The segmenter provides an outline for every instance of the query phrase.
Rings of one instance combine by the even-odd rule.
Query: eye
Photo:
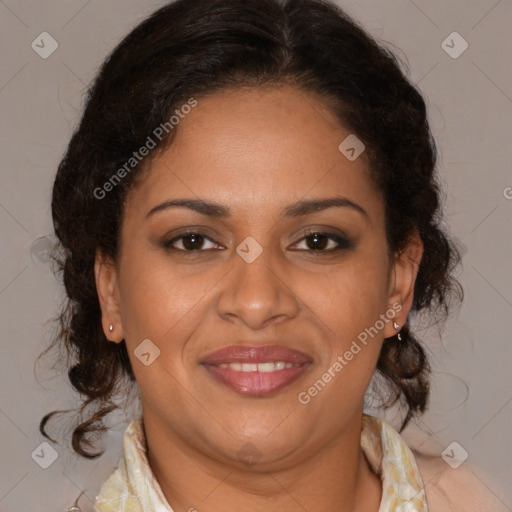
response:
[[[186,232],[163,243],[164,247],[178,250],[186,252],[193,252],[216,248],[217,244],[209,237],[203,233],[195,232]],[[204,249],[205,244],[210,243],[214,245],[214,247],[208,247]],[[177,243],[181,244],[181,247],[175,247]]]
[[[352,242],[347,238],[331,233],[311,231],[291,248],[295,250],[303,250],[320,253],[324,252],[335,252],[344,249],[349,249],[353,248]],[[212,239],[204,233],[189,231],[173,238],[163,243],[164,247],[188,253],[199,252],[214,249],[221,247]],[[305,243],[307,247],[299,248],[300,243]],[[209,247],[205,247],[208,243],[213,244]]]
[[[292,247],[296,249],[301,242],[305,241],[306,247],[305,249],[298,249],[301,250],[308,250],[311,252],[334,252],[339,250],[352,248],[353,246],[349,239],[330,233],[310,231],[299,242]],[[330,245],[330,248],[326,249]]]

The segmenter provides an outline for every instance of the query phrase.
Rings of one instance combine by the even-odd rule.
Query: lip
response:
[[[214,352],[201,362],[208,372],[214,379],[240,394],[254,396],[264,396],[278,391],[288,386],[299,378],[312,364],[312,359],[307,354],[284,346],[273,345],[257,346],[241,345],[227,347]],[[263,363],[269,361],[281,361],[294,364],[294,367],[268,372],[255,371],[245,372],[234,370],[229,367],[223,369],[219,365],[226,363]]]
[[[218,365],[224,363],[238,362],[239,363],[263,363],[269,361],[280,361],[289,362],[295,364],[303,364],[312,362],[312,358],[303,352],[280,345],[263,345],[259,346],[249,345],[237,345],[223,348],[216,351],[207,356],[201,363],[205,365]]]

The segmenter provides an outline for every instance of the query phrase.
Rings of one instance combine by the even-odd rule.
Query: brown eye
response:
[[[299,243],[294,246],[297,247],[301,242],[306,241],[306,246],[305,250],[312,252],[332,252],[344,249],[349,249],[353,247],[353,245],[347,238],[341,237],[331,233],[313,232],[309,232]]]
[[[209,242],[216,246],[215,242],[210,238],[204,234],[193,232],[188,232],[176,237],[171,240],[164,242],[164,247],[189,252],[199,251],[204,250],[205,243]],[[174,245],[180,242],[182,247],[177,247]],[[215,248],[213,247],[208,247],[207,249]]]
[[[307,240],[307,244],[310,249],[316,250],[320,250],[324,249],[328,246],[330,239],[325,235],[316,233],[305,238]]]

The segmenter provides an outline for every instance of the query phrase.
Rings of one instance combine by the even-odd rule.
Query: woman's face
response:
[[[124,338],[142,397],[145,423],[217,459],[236,463],[253,449],[261,463],[278,464],[308,457],[361,417],[364,394],[374,372],[384,337],[394,336],[393,320],[403,325],[411,305],[416,266],[407,260],[388,261],[383,202],[368,176],[366,153],[351,161],[338,147],[350,135],[317,98],[289,86],[221,92],[200,100],[180,121],[173,144],[153,163],[149,173],[128,198],[121,233],[121,252],[115,268],[97,257],[97,277],[106,336],[118,342]],[[204,362],[220,348],[246,346],[281,346],[282,352],[239,352],[248,361],[257,353],[260,363],[292,360],[290,349],[301,352],[300,366],[267,365],[238,367],[225,361],[243,364],[233,350],[210,366]],[[194,201],[200,208],[161,206],[176,200]],[[307,204],[343,198],[338,206]],[[413,258],[418,265],[422,247],[417,244]],[[114,333],[108,333],[108,324],[114,323]],[[187,231],[197,234],[180,238]]]

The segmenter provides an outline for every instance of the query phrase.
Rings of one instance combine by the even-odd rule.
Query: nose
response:
[[[291,280],[291,272],[287,272],[282,263],[278,266],[277,258],[273,258],[270,250],[264,250],[258,258],[250,263],[247,262],[236,254],[234,258],[234,266],[227,279],[223,281],[223,286],[217,301],[218,314],[225,319],[241,322],[253,330],[259,330],[272,323],[281,322],[296,316],[300,308],[298,299],[293,292],[293,284]]]

